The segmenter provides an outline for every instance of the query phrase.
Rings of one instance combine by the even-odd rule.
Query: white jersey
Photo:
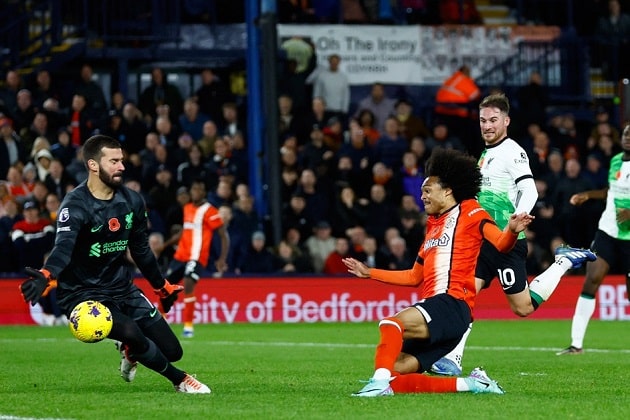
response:
[[[482,176],[482,184],[478,199],[483,208],[490,214],[500,228],[504,229],[518,205],[520,197],[517,182],[528,178],[533,179],[528,157],[524,149],[511,138],[507,137],[493,145],[486,146],[478,161]],[[522,231],[518,238],[526,237]],[[531,208],[525,211],[530,212]]]
[[[609,188],[606,201],[606,206],[600,218],[598,228],[610,236],[617,239],[624,240],[630,240],[630,221],[620,224],[617,222],[616,215],[618,209],[630,209],[630,161],[622,161],[623,152],[614,156],[611,160],[608,178]]]

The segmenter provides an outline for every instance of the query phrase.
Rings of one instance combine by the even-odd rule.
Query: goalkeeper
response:
[[[57,230],[54,248],[42,269],[26,268],[30,278],[23,282],[20,287],[25,300],[34,305],[56,282],[59,307],[68,315],[79,302],[95,299],[108,307],[113,317],[113,327],[108,337],[116,342],[121,354],[121,376],[127,381],[133,380],[139,363],[167,378],[179,393],[211,393],[209,388],[171,363],[181,359],[183,352],[180,342],[158,310],[132,281],[134,271],[125,261],[127,247],[134,261],[161,299],[166,299],[182,291],[182,286],[172,285],[165,280],[148,245],[147,222],[145,205],[140,195],[122,185],[124,168],[122,147],[117,140],[103,135],[94,135],[83,145],[84,159],[88,172],[88,179],[68,193],[61,204],[57,219]]]

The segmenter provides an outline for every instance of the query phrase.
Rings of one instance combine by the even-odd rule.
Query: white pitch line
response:
[[[231,346],[272,347],[305,347],[328,348],[375,348],[377,343],[368,344],[362,343],[327,343],[305,342],[288,342],[280,341],[274,342],[246,341],[202,340],[196,339],[190,340],[181,340],[183,345],[195,345],[199,344],[208,345]],[[541,347],[503,346],[466,346],[466,350],[481,351],[521,351],[544,352],[557,352],[563,348]],[[52,338],[36,339],[30,338],[0,338],[0,343],[8,343],[28,341],[43,341],[47,342],[64,341],[77,341],[73,338],[62,339]],[[630,354],[630,349],[612,349],[588,348],[583,351],[589,353],[624,354]]]

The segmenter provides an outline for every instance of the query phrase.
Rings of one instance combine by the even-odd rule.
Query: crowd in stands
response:
[[[125,184],[145,196],[150,221],[151,247],[164,268],[173,254],[182,216],[182,206],[190,200],[188,189],[194,179],[205,179],[209,201],[220,210],[231,239],[227,275],[262,274],[347,274],[341,259],[350,255],[374,267],[409,268],[424,236],[425,217],[419,191],[424,177],[424,164],[434,148],[455,148],[477,155],[483,150],[474,113],[453,119],[438,115],[429,122],[419,116],[408,97],[388,96],[387,86],[375,82],[367,96],[351,104],[349,80],[339,68],[340,56],[328,56],[328,67],[316,69],[314,53],[292,57],[290,51],[308,49],[303,43],[286,47],[288,57],[278,84],[278,105],[281,167],[275,168],[281,180],[283,240],[276,244],[268,240],[268,228],[257,214],[249,188],[248,133],[244,114],[227,83],[211,69],[200,70],[201,86],[188,98],[169,82],[161,68],[153,68],[150,83],[135,102],[114,91],[108,99],[101,86],[94,82],[91,64],[82,64],[72,89],[59,90],[55,75],[44,69],[37,71],[32,80],[23,80],[17,71],[7,70],[0,94],[0,272],[17,273],[27,265],[40,267],[51,247],[58,207],[67,192],[87,177],[80,146],[95,132],[118,138],[125,152]],[[529,230],[531,273],[539,273],[553,261],[553,247],[564,241],[580,248],[590,245],[604,203],[589,202],[579,208],[568,204],[568,198],[576,192],[605,187],[610,158],[620,151],[620,127],[611,122],[609,109],[598,108],[594,121],[578,121],[571,111],[549,114],[543,79],[536,72],[515,97],[510,133],[527,151],[539,191],[534,222]],[[309,2],[279,2],[281,18],[296,22],[309,20],[309,10],[293,10]],[[425,10],[409,8],[425,19]],[[475,92],[473,102],[489,92]],[[365,6],[376,2],[355,2]],[[408,2],[418,5],[433,2]]]

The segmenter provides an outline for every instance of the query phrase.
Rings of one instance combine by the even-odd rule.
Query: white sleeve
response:
[[[525,212],[529,214],[533,208],[538,198],[538,194],[534,180],[531,176],[520,180],[517,184],[518,194],[516,202],[516,206],[515,213],[520,213]]]

